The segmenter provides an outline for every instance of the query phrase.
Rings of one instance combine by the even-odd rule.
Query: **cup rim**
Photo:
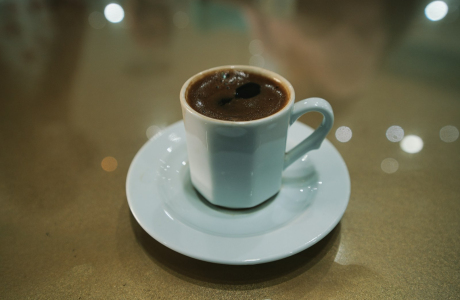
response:
[[[269,121],[276,118],[280,115],[284,114],[287,110],[291,109],[295,99],[295,93],[293,88],[289,81],[282,76],[272,71],[260,67],[245,65],[226,65],[215,67],[199,72],[188,79],[183,85],[180,92],[180,100],[182,107],[195,116],[214,123],[230,125],[251,125]],[[245,121],[231,121],[212,118],[202,114],[193,109],[188,103],[185,98],[185,94],[189,85],[210,73],[220,70],[224,70],[225,69],[238,69],[246,71],[250,71],[254,73],[266,76],[283,84],[289,93],[289,99],[287,104],[282,109],[275,113],[265,117],[253,120]]]

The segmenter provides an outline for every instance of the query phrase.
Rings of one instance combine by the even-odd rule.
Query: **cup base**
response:
[[[199,199],[206,205],[211,208],[220,210],[220,209],[236,211],[240,212],[242,211],[246,211],[250,212],[261,209],[273,202],[279,192],[279,190],[272,196],[260,203],[254,206],[241,208],[226,207],[224,206],[214,204],[207,199],[199,191],[192,183],[193,188],[197,195],[198,199]]]

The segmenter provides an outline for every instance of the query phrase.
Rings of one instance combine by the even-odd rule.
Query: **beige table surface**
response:
[[[130,0],[120,2],[126,17],[119,23],[109,23],[103,15],[108,1],[50,0],[3,0],[0,6],[0,299],[406,299],[459,299],[460,292],[460,140],[456,139],[460,125],[460,18],[458,1],[447,1],[450,9],[444,20],[430,21],[423,12],[429,1],[299,1],[263,0],[251,2]],[[275,70],[292,82],[299,100],[311,96],[323,97],[331,102],[336,116],[334,127],[328,137],[346,161],[351,179],[351,194],[348,207],[339,225],[318,244],[296,255],[276,262],[251,266],[227,266],[195,260],[170,250],[144,232],[130,213],[125,191],[126,174],[133,157],[148,138],[180,119],[179,89],[187,78],[206,68],[228,64],[252,64]],[[390,126],[401,126],[406,137],[413,134],[423,140],[423,147],[418,153],[408,153],[399,141],[391,142],[385,134]],[[353,132],[350,140],[341,143],[335,133],[344,125]],[[320,119],[314,114],[299,120],[315,127]]]

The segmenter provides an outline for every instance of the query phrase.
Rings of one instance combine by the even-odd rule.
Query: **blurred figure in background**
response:
[[[58,197],[41,197],[51,189],[56,192],[52,195],[67,194],[71,196],[78,188],[78,172],[88,167],[80,161],[88,161],[93,152],[89,143],[73,126],[70,120],[70,97],[74,78],[79,60],[86,23],[86,3],[82,0],[5,0],[0,2],[0,135],[3,145],[0,149],[0,178],[16,178],[16,184],[8,186],[20,201],[16,201],[14,205],[26,205],[32,208],[36,207],[55,208],[67,203]],[[73,183],[69,189],[69,182]]]
[[[271,57],[276,61],[292,82],[301,97],[313,95],[336,100],[353,98],[363,90],[382,61],[386,50],[402,31],[397,32],[392,28],[399,28],[410,21],[410,15],[415,5],[415,1],[406,1],[402,4],[391,0],[362,0],[344,1],[330,0],[290,1],[264,0],[250,5],[242,3],[254,37],[262,41],[267,57]]]

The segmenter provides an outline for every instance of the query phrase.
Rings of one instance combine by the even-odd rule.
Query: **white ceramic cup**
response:
[[[331,106],[326,100],[319,98],[309,98],[295,103],[295,94],[292,85],[283,77],[273,72],[258,67],[237,65],[217,67],[199,73],[193,76],[184,83],[180,93],[180,98],[186,134],[186,140],[192,184],[212,204],[229,208],[249,208],[259,205],[273,196],[280,190],[283,170],[310,150],[318,149],[333,125],[334,117]],[[188,87],[208,74],[227,69],[235,69],[263,75],[280,83],[287,91],[289,100],[284,108],[272,115],[259,119],[248,121],[228,121],[211,118],[197,112],[188,104],[185,97]],[[323,116],[322,124],[309,136],[289,152],[285,153],[288,129],[301,115],[313,111],[320,112]]]

